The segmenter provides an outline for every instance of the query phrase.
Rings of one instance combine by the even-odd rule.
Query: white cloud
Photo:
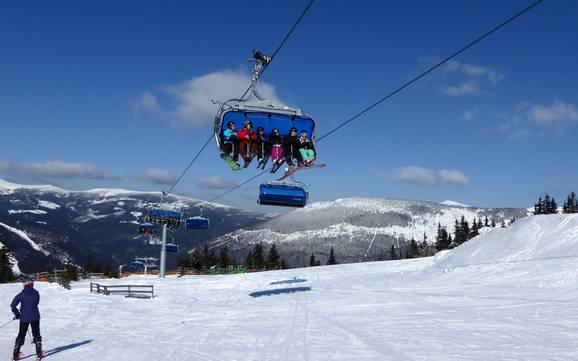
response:
[[[212,177],[207,177],[199,179],[196,183],[199,188],[206,189],[226,189],[231,188],[237,185],[237,182],[230,180],[224,178],[219,176],[214,176]]]
[[[480,94],[484,93],[483,87],[495,86],[504,78],[503,74],[491,68],[482,66],[462,63],[455,61],[450,61],[443,66],[442,72],[447,82],[449,77],[454,84],[446,85],[439,88],[445,94],[453,96],[460,96]]]
[[[138,119],[142,113],[149,113],[154,115],[160,112],[160,106],[156,96],[148,92],[144,92],[139,100],[133,104],[133,115],[134,119]]]
[[[165,185],[169,185],[173,184],[176,180],[176,176],[175,176],[166,170],[160,169],[148,169],[139,175],[139,178],[143,180],[157,184]]]
[[[94,165],[83,163],[78,163],[59,161],[48,161],[44,163],[15,164],[5,161],[0,161],[0,171],[13,176],[20,176],[34,179],[43,178],[77,178],[88,179],[117,180],[121,178],[105,174]]]
[[[528,102],[523,102],[517,105],[512,115],[504,115],[508,119],[500,125],[500,129],[509,133],[512,138],[523,138],[535,135],[541,135],[545,134],[547,130],[554,130],[562,133],[570,125],[578,123],[578,111],[574,105],[561,100],[555,100],[551,105],[545,105]]]
[[[391,178],[400,181],[416,183],[427,184],[436,184],[436,178],[434,173],[432,170],[417,166],[409,166],[407,167],[399,167],[391,174]]]
[[[503,74],[499,72],[488,67],[481,66],[469,64],[461,63],[457,61],[451,60],[444,67],[444,71],[450,73],[457,73],[465,75],[473,78],[478,77],[484,78],[493,84],[496,84],[504,78]]]
[[[464,112],[463,117],[462,117],[465,122],[469,123],[474,122],[478,115],[478,110],[474,109],[469,109]]]
[[[480,93],[481,91],[477,83],[473,81],[469,80],[461,83],[458,85],[451,85],[445,86],[441,89],[445,94],[450,95],[456,96],[471,95]]]
[[[177,85],[167,87],[167,92],[176,102],[176,108],[173,112],[176,120],[172,122],[175,125],[197,127],[211,124],[219,106],[214,104],[210,100],[224,101],[234,98],[239,98],[247,89],[251,82],[250,74],[243,70],[233,70],[227,69],[192,78]],[[275,87],[260,80],[259,85],[259,91],[266,98],[272,100],[279,101],[275,91]]]
[[[443,169],[436,172],[434,170],[418,166],[408,166],[404,167],[398,167],[389,175],[386,178],[404,182],[430,185],[445,184],[454,184],[465,185],[469,184],[469,179],[462,173],[456,170],[450,169]]]
[[[469,185],[469,179],[462,173],[456,170],[450,169],[443,169],[437,172],[437,178],[439,183],[444,184],[452,184]]]

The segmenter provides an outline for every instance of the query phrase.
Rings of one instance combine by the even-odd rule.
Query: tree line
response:
[[[554,198],[549,195],[550,194],[545,194],[544,198],[540,197],[539,200],[534,204],[534,208],[533,215],[558,214],[558,206]],[[563,214],[567,214],[578,213],[578,201],[574,192],[571,192],[567,197],[563,204],[562,211]]]

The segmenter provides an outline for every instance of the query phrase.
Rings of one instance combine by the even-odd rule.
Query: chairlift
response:
[[[257,83],[262,70],[272,60],[267,56],[254,49],[254,60],[251,96],[246,99],[231,99],[222,103],[215,118],[214,127],[214,136],[220,152],[223,159],[231,154],[238,154],[238,141],[225,139],[223,133],[231,124],[235,124],[237,130],[241,130],[247,122],[251,122],[253,130],[262,127],[267,136],[275,129],[279,129],[281,136],[288,134],[292,127],[306,131],[311,137],[311,141],[315,142],[316,132],[316,123],[314,118],[305,114],[301,109],[293,108],[271,100],[267,100],[257,91]]]
[[[210,228],[209,227],[209,219],[204,217],[203,216],[203,208],[201,204],[200,209],[200,215],[198,216],[190,217],[185,220],[185,223],[186,229],[198,229],[202,230]]]
[[[272,181],[270,182],[262,183],[260,186],[260,191],[258,201],[259,204],[264,205],[283,206],[290,207],[304,207],[307,203],[309,194],[305,185],[297,182],[278,182]]]
[[[177,244],[173,243],[168,243],[170,244],[166,244],[165,248],[166,252],[171,253],[177,253],[179,248]]]
[[[180,224],[182,216],[179,212],[169,210],[161,209],[154,209],[150,211],[148,219],[151,222],[162,224],[167,224],[168,227],[174,228],[178,228]]]
[[[138,227],[138,234],[143,235],[152,235],[156,233],[156,226],[152,223],[140,223]]]

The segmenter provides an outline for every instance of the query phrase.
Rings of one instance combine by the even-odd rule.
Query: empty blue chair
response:
[[[201,217],[191,217],[186,219],[185,223],[186,229],[208,229],[209,227],[209,219]]]
[[[179,252],[178,251],[178,245],[176,244],[166,244],[166,249],[165,247],[166,252],[173,253]]]
[[[302,185],[289,183],[275,183],[271,182],[269,183],[264,183],[260,185],[260,190],[258,203],[264,205],[284,206],[291,207],[303,207],[307,204],[308,198],[308,193]]]
[[[134,261],[136,262],[131,262],[129,265],[130,268],[136,270],[144,270],[145,267],[143,263],[142,262]]]

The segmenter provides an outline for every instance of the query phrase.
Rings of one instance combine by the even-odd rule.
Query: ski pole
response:
[[[0,326],[0,330],[1,329],[13,322],[15,319],[13,319]]]

